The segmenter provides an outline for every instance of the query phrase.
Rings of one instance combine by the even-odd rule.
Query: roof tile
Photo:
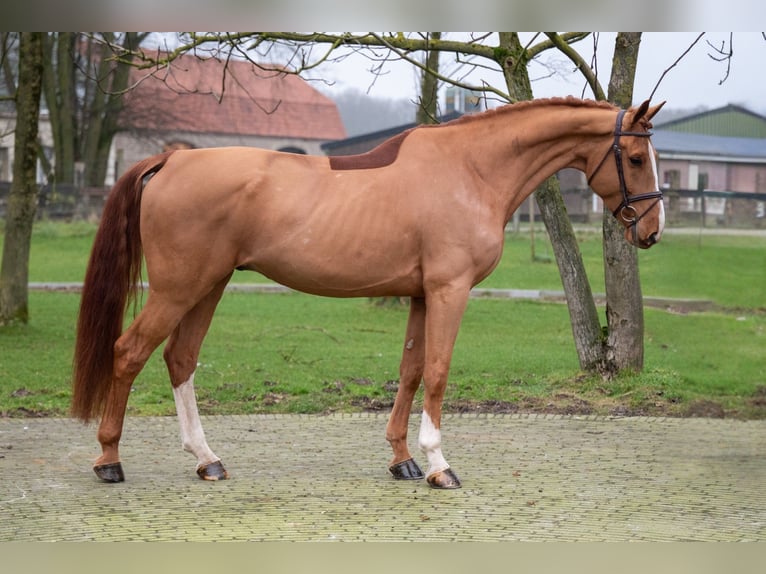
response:
[[[213,58],[202,59],[192,55],[178,57],[170,66],[156,71],[148,77],[146,70],[133,70],[132,75],[136,87],[126,95],[120,124],[127,129],[133,129],[287,137],[323,140],[336,140],[347,136],[335,103],[313,88],[304,80],[296,75],[265,70],[248,61],[232,60],[226,62]]]

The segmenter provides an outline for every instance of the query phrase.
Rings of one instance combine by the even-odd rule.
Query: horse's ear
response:
[[[661,108],[665,105],[666,101],[662,101],[662,102],[654,106],[648,108],[644,115],[644,118],[649,121],[659,112]],[[646,103],[648,104],[648,100]]]
[[[635,111],[631,123],[635,124],[643,119],[648,122],[656,115],[666,102],[664,101],[659,104],[650,107],[650,100],[645,100]]]

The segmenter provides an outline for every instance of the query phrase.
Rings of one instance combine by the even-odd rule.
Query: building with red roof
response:
[[[113,141],[113,174],[117,177],[136,161],[167,149],[232,146],[248,146],[310,154],[323,155],[321,144],[345,138],[346,132],[335,103],[299,76],[262,68],[249,61],[232,59],[199,58],[193,55],[184,55],[173,61],[169,66],[152,72],[137,69],[132,72],[132,89],[126,94],[120,121],[122,130]]]

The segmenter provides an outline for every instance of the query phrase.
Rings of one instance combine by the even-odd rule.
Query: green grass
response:
[[[454,411],[474,410],[673,415],[714,414],[752,418],[766,418],[766,274],[766,238],[667,235],[659,246],[641,254],[642,285],[645,295],[709,299],[727,308],[728,312],[677,314],[646,308],[645,370],[607,381],[580,373],[565,305],[503,300],[472,300],[465,315],[455,351],[445,407]],[[406,308],[381,308],[364,299],[338,300],[296,294],[282,295],[227,293],[223,298],[202,351],[196,382],[202,413],[313,412],[388,410],[393,400],[407,315]],[[70,365],[79,295],[70,293],[31,292],[31,324],[0,329],[0,416],[66,415],[70,396]],[[93,225],[37,225],[32,242],[31,281],[81,281],[93,235]],[[526,289],[561,289],[556,263],[531,263],[528,237],[510,235],[502,263],[484,286]],[[166,370],[158,349],[134,383],[128,410],[134,414],[170,415],[175,412]],[[594,292],[603,291],[599,234],[584,234],[579,238]],[[265,280],[253,274],[238,273],[237,280]],[[538,234],[537,255],[550,249]]]
[[[647,296],[698,299],[709,300],[726,307],[764,309],[766,303],[766,237],[754,237],[707,235],[676,235],[666,234],[659,245],[649,250],[640,252],[640,269],[643,293]],[[79,282],[83,277],[96,226],[87,223],[61,224],[42,222],[35,227],[30,264],[30,282],[54,281]],[[537,232],[535,245],[536,255],[551,257],[551,262],[532,262],[529,236],[524,233],[507,235],[503,258],[497,268],[480,286],[492,288],[562,290],[558,267],[552,259],[552,249],[545,234]],[[604,279],[601,237],[599,233],[578,233],[579,244],[594,293],[604,293]],[[269,282],[262,275],[250,272],[235,272],[232,282],[238,283]]]
[[[651,249],[639,252],[639,266],[644,296],[710,300],[722,306],[766,309],[766,237],[710,235],[678,235],[666,234],[660,243]],[[553,259],[548,263],[532,263],[529,236],[509,234],[506,238],[506,245],[502,261],[496,270],[482,283],[483,287],[558,290],[562,289],[558,267]],[[589,279],[594,293],[604,293],[604,277],[601,234],[592,233],[578,233],[578,240]],[[552,250],[546,236],[538,233],[536,237],[536,254],[553,257]]]
[[[741,316],[713,314],[674,315],[654,310],[646,311],[646,368],[642,374],[627,375],[610,383],[580,375],[565,305],[481,299],[470,302],[456,346],[446,404],[448,409],[555,410],[608,413],[681,414],[696,401],[718,401],[731,416],[764,416],[763,409],[755,408],[766,385],[766,364],[762,356],[766,343],[766,319],[763,315]],[[200,357],[196,381],[202,413],[317,412],[387,409],[393,400],[406,315],[406,310],[380,308],[362,299],[338,300],[295,294],[280,295],[227,293],[223,298]],[[63,293],[32,293],[33,324],[0,329],[0,412],[11,415],[66,414],[69,396],[69,377],[78,295]],[[129,412],[141,414],[174,414],[174,408],[165,367],[158,350],[134,383]]]

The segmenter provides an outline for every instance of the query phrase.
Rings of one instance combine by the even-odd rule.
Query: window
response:
[[[670,170],[664,172],[663,177],[663,189],[680,189],[680,170]]]
[[[11,171],[9,163],[9,148],[2,147],[0,150],[0,181],[10,181],[11,177]]]

